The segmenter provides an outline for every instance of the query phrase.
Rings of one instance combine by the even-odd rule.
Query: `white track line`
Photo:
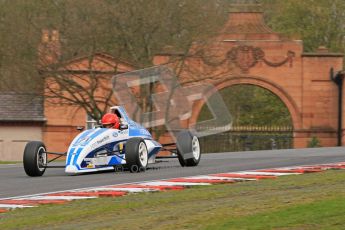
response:
[[[140,188],[124,188],[118,187],[120,188],[108,187],[100,187],[96,188],[89,189],[83,190],[85,189],[79,191],[83,192],[102,191],[113,191],[134,192],[150,192],[159,191],[158,189]]]
[[[99,198],[95,196],[51,196],[45,195],[43,196],[37,196],[25,198],[15,199],[18,200],[73,200],[86,199]],[[0,202],[1,204],[1,200]]]
[[[233,177],[228,177],[216,176],[212,176],[204,175],[206,176],[201,175],[203,176],[197,176],[185,177],[183,178],[190,179],[199,179],[203,180],[201,179],[210,180],[226,180],[243,181],[250,181],[259,180],[254,178],[249,178]]]
[[[186,177],[182,177],[183,179],[187,179],[204,180],[242,180],[242,178],[235,178],[227,177],[213,176],[204,175],[200,176],[196,176]],[[254,180],[256,180],[255,178]]]
[[[122,186],[131,185],[141,185],[141,183],[151,182],[164,180],[173,179],[177,179],[175,178],[165,178],[167,179],[151,180],[144,181],[138,182],[126,183],[122,183],[110,185],[88,187],[75,189],[62,190],[58,191],[42,193],[27,195],[10,197],[4,198],[0,198],[0,203],[2,199],[3,200],[7,200],[16,199],[27,198],[37,196],[49,195],[51,194],[69,192],[79,192],[83,190],[106,187],[111,186],[119,186],[124,185]]]
[[[173,182],[165,181],[161,180],[163,181],[157,181],[142,183],[140,185],[157,186],[198,186],[203,185],[201,186],[208,185],[212,185],[209,183],[202,183],[186,182]],[[176,177],[175,179],[177,179]]]
[[[0,203],[2,201],[1,200],[5,200],[25,198],[37,196],[46,195],[57,193],[70,192],[96,188],[110,186],[115,186],[113,185],[107,185],[103,186],[93,187],[89,187],[74,189],[62,190],[58,191],[42,193],[28,195],[16,196],[12,197],[0,198]],[[165,185],[161,183],[155,183],[164,180],[168,180],[182,178],[180,177],[175,177],[173,178],[164,178],[156,180],[150,180],[138,182],[114,184],[117,186],[124,185],[150,185],[154,186]],[[306,168],[316,166],[318,167],[324,165],[345,165],[345,162],[332,162],[328,163],[319,164],[311,165],[303,165],[287,166],[279,168],[274,168],[277,169],[289,169],[287,168],[294,169],[299,168],[299,169],[304,167]],[[172,182],[168,182],[170,183],[165,183],[166,185],[177,186],[182,186],[205,185],[212,185],[208,183],[194,183]],[[259,174],[254,170],[260,170],[271,169],[273,168],[263,168],[261,169],[257,169],[253,170],[245,171],[244,172],[251,173],[256,173],[254,175],[265,175],[261,173]],[[247,180],[257,180],[253,178],[243,178],[239,175],[238,178],[232,177],[230,178],[232,179]],[[236,172],[218,173],[211,173],[214,174],[238,174],[242,173],[243,175],[243,172],[242,172],[234,171]],[[301,173],[293,173],[293,175],[298,175]],[[287,173],[283,173],[282,175],[288,175]],[[271,173],[267,175],[272,175],[272,173]],[[201,176],[205,176],[203,175],[198,175]]]
[[[30,207],[34,207],[36,206],[26,205],[22,205],[8,204],[0,204],[0,208],[10,209],[17,208],[25,208]]]
[[[303,170],[310,169],[311,166],[302,166],[304,167],[288,167],[274,168],[269,169],[271,170]],[[262,170],[266,170],[264,169],[259,169]],[[314,166],[312,166],[312,167],[316,167]]]
[[[252,175],[256,175],[260,176],[260,175],[264,176],[268,175],[266,176],[276,176],[293,175],[299,175],[303,173],[280,173],[268,172],[252,171],[242,171],[240,172],[232,173],[228,172],[228,174],[237,174],[235,175],[239,174]]]

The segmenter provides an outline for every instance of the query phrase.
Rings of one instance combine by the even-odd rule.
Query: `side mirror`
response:
[[[78,126],[76,129],[80,132],[84,130],[85,127],[83,126]]]

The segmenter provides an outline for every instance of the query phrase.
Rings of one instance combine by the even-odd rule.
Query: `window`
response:
[[[93,119],[90,115],[87,115],[86,124],[86,129],[90,129],[95,128],[96,124],[97,126],[97,121]]]

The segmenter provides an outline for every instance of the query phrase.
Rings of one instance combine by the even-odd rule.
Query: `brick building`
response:
[[[193,69],[197,74],[199,78],[205,78],[204,82],[212,83],[219,90],[239,84],[247,84],[261,87],[270,91],[279,97],[288,109],[291,115],[293,126],[294,148],[306,147],[311,137],[315,136],[320,139],[322,146],[333,146],[337,145],[339,137],[345,142],[343,133],[345,121],[343,116],[342,125],[338,133],[339,120],[338,87],[330,78],[330,69],[333,68],[336,72],[343,69],[343,54],[331,53],[325,48],[321,48],[314,53],[304,53],[303,48],[303,42],[299,40],[290,40],[272,30],[265,24],[260,7],[255,1],[235,1],[230,7],[228,20],[221,31],[214,37],[206,41],[195,42],[189,53],[189,58],[185,59],[186,68],[182,70],[180,82],[187,82],[195,78],[189,70]],[[43,139],[50,151],[65,151],[70,142],[77,132],[76,127],[86,125],[87,115],[81,108],[74,106],[58,106],[44,101],[44,115],[40,113],[39,120],[33,123],[36,130],[42,130]],[[131,71],[137,68],[134,65],[106,54],[100,53],[94,56],[91,68],[98,77],[103,77],[105,86],[103,90],[110,90],[110,79],[114,74],[115,65],[118,73]],[[42,38],[42,43],[39,49],[46,64],[53,63],[60,56],[58,31],[44,31]],[[90,71],[90,57],[81,57],[62,64],[60,69],[76,76],[86,76]],[[163,52],[154,58],[154,65],[169,64],[173,65],[179,63],[181,55],[175,52]],[[199,102],[194,105],[192,116],[187,123],[194,123],[197,119],[203,103]],[[5,145],[0,136],[0,147]],[[102,95],[102,89],[98,92]],[[345,112],[344,106],[341,112]],[[22,138],[23,142],[28,138]],[[13,160],[19,158],[13,156]]]
[[[184,62],[186,67],[182,70],[180,81],[187,82],[196,79],[204,78],[203,82],[211,83],[219,90],[236,85],[243,84],[258,86],[268,90],[280,98],[290,112],[293,125],[293,147],[298,148],[306,147],[309,140],[314,136],[320,140],[322,146],[335,146],[342,140],[344,141],[344,115],[341,120],[343,125],[339,127],[339,117],[338,90],[337,86],[330,76],[330,70],[340,71],[343,67],[343,53],[331,53],[326,49],[322,47],[314,53],[304,53],[303,48],[303,42],[299,40],[290,40],[279,34],[274,32],[265,24],[260,5],[254,1],[233,1],[230,7],[228,19],[223,28],[217,35],[209,40],[195,43],[189,53],[190,57]],[[179,56],[175,53],[166,52],[155,57],[154,64],[158,65],[167,63],[178,64]],[[189,122],[194,124],[204,103],[200,102],[195,104],[192,117]],[[344,106],[341,112],[345,113]],[[193,75],[190,70],[193,70]]]
[[[26,143],[31,140],[42,140],[43,136],[42,132],[46,120],[44,116],[43,105],[43,97],[39,96],[34,96],[26,94],[18,94],[14,92],[2,92],[0,95],[0,160],[10,161],[17,160],[22,160],[23,151]]]
[[[74,59],[62,64],[56,71],[55,74],[60,74],[66,78],[70,77],[75,79],[76,82],[87,89],[87,81],[82,81],[93,77],[97,78],[97,86],[94,93],[94,97],[103,98],[107,97],[111,93],[112,93],[111,80],[114,74],[131,71],[135,69],[133,65],[125,61],[117,59],[105,53],[96,53],[92,58],[91,64],[89,57],[81,57]],[[53,103],[55,99],[46,99],[44,103],[44,115],[47,120],[43,130],[44,142],[51,151],[63,152],[66,151],[71,141],[78,133],[77,127],[82,126],[87,127],[89,122],[92,120],[81,106]],[[114,97],[110,99],[111,104],[116,104]],[[50,84],[47,80],[45,84]]]

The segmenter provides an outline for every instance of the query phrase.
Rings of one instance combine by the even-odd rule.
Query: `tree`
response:
[[[246,126],[250,125],[259,126],[292,126],[291,116],[287,108],[279,98],[268,90],[252,85],[236,85],[222,90],[221,89],[220,93],[233,117],[233,125],[238,126]],[[212,116],[204,105],[199,118],[201,120],[207,120],[212,118]]]
[[[45,76],[56,77],[56,85],[61,83],[64,62],[77,57],[88,56],[91,62],[97,52],[106,52],[113,56],[130,61],[139,68],[151,66],[154,55],[168,45],[173,46],[175,50],[187,55],[196,40],[205,40],[221,27],[225,19],[228,1],[222,0],[140,0],[136,1],[126,0],[113,1],[107,0],[54,0],[50,1],[40,0],[1,0],[0,8],[0,89],[22,91],[37,93],[42,93],[42,72]],[[269,23],[273,29],[293,37],[296,36],[304,39],[306,51],[310,51],[321,45],[326,45],[334,51],[344,50],[344,13],[345,3],[341,0],[308,0],[304,1],[290,0],[285,1],[269,0],[262,0]],[[61,45],[61,51],[54,65],[40,65],[40,75],[37,70],[39,55],[37,51],[43,29],[59,30]],[[53,102],[73,104],[83,106],[79,101],[65,101],[57,91],[56,98],[61,97]],[[97,118],[103,109],[96,108],[85,110],[92,117]],[[90,86],[84,96],[92,96],[93,86],[99,85],[88,79]],[[198,80],[203,77],[198,69],[189,69],[190,72],[196,71],[195,78],[190,80]],[[147,85],[143,90],[145,98],[151,93]],[[89,98],[84,102],[92,104],[100,99]],[[96,76],[91,68],[87,78],[91,78]],[[73,79],[69,72],[66,76],[70,85]],[[60,86],[51,90],[66,88],[66,84]],[[142,103],[144,107],[150,107],[149,104]],[[114,74],[118,70],[114,66]],[[107,101],[107,95],[102,100]],[[182,58],[181,65],[185,62]]]
[[[304,42],[304,49],[309,52],[314,51],[321,45],[328,47],[331,50],[335,52],[345,52],[345,42],[344,38],[345,34],[345,2],[342,0],[303,0],[305,1],[291,0],[280,1],[274,0],[263,0],[263,1],[268,23],[272,29],[276,31],[296,39],[302,39]]]
[[[71,95],[81,93],[79,85],[80,76],[72,77],[70,73],[62,75],[65,62],[76,57],[87,56],[91,61],[97,52],[105,52],[115,57],[133,62],[138,68],[152,65],[153,56],[166,45],[172,45],[178,50],[187,51],[191,42],[197,37],[201,38],[206,36],[218,25],[218,21],[223,19],[219,12],[223,10],[219,1],[187,0],[141,0],[135,1],[123,0],[119,1],[97,0],[91,0],[87,1],[79,0],[46,1],[42,0],[32,1],[17,0],[12,1],[6,0],[0,2],[0,31],[2,35],[0,39],[0,89],[5,90],[25,91],[32,93],[42,93],[42,81],[49,76],[49,83],[53,85],[48,88],[52,92],[48,96],[55,103],[66,104],[74,104],[85,108],[85,102],[94,105],[99,99],[92,98],[96,79],[90,79],[95,77],[95,73],[91,68],[89,75],[83,81],[88,83],[90,87],[86,87],[83,96],[83,101],[66,99],[67,88]],[[61,50],[57,51],[54,63],[42,61],[42,53],[37,53],[42,31],[46,29],[59,31]],[[91,117],[98,118],[100,113],[104,109],[85,109]],[[102,99],[106,104],[108,95]],[[118,71],[114,67],[114,74]],[[38,59],[42,63],[37,63]],[[66,83],[72,87],[67,87]]]

